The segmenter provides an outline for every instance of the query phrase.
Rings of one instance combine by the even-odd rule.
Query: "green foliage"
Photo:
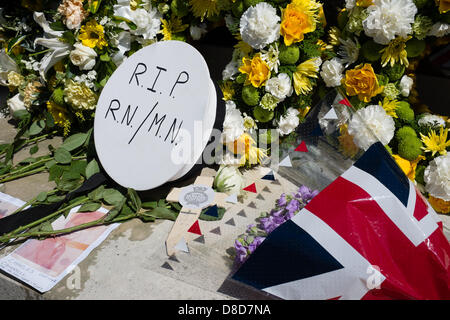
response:
[[[252,86],[253,85],[247,85],[249,86],[244,86],[242,90],[242,98],[245,103],[250,106],[255,106],[258,104],[259,100],[259,94],[258,89]]]
[[[263,123],[267,122],[272,120],[274,116],[274,112],[261,108],[263,107],[257,106],[253,109],[253,115],[255,119]]]
[[[300,56],[300,51],[298,46],[294,45],[294,44],[290,46],[286,46],[282,43],[279,47],[279,58],[280,64],[285,65],[291,65],[295,64],[298,60]]]
[[[415,38],[413,38],[406,42],[406,46],[407,56],[409,58],[413,58],[417,57],[424,51],[426,47],[426,43],[425,40],[419,40]]]
[[[399,141],[398,148],[398,153],[401,157],[410,161],[417,159],[417,157],[423,153],[422,149],[421,149],[423,145],[422,144],[421,140],[416,137],[408,136],[403,139]]]
[[[409,103],[408,103],[405,101],[400,101],[396,110],[395,110],[399,120],[400,120],[407,123],[412,122],[414,119],[414,112],[410,107]]]
[[[401,79],[404,74],[405,70],[405,66],[402,65],[398,63],[391,67],[390,65],[385,67],[383,71],[389,78],[389,80],[393,82]]]
[[[395,136],[398,141],[404,140],[410,137],[417,137],[416,131],[411,127],[409,126],[404,126],[397,130]]]
[[[365,42],[364,42],[361,47],[361,52],[364,58],[369,61],[371,62],[375,62],[379,60],[380,60],[381,56],[380,49],[381,51],[384,47],[384,46],[374,42],[373,40],[369,40]]]

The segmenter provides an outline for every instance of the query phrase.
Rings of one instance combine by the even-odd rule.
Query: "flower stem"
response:
[[[18,178],[24,177],[30,175],[44,171],[47,168],[44,166],[31,170],[27,172],[24,172],[16,175],[10,176],[7,177],[0,180],[0,183],[2,183],[14,180]]]

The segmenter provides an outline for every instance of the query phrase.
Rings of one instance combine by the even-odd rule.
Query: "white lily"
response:
[[[41,26],[44,31],[44,38],[36,38],[33,45],[41,45],[51,50],[41,59],[39,69],[40,75],[45,82],[45,76],[48,70],[55,65],[55,64],[69,55],[72,46],[59,40],[63,33],[62,31],[56,31],[51,29],[43,13],[41,12],[34,12],[33,17],[36,22]]]
[[[8,73],[12,71],[19,72],[19,68],[15,62],[11,57],[7,55],[5,49],[4,49],[0,51],[0,85],[5,86],[9,85],[8,84]]]

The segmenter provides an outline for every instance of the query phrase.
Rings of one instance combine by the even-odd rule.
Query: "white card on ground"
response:
[[[7,194],[1,193],[0,191],[0,219],[12,213],[25,204],[25,202],[19,199],[13,197]]]
[[[32,239],[28,240],[10,254],[0,259],[0,269],[31,286],[41,292],[46,292],[52,288],[68,274],[84,259],[88,256],[90,252],[100,244],[119,224],[113,224],[108,226],[99,226],[56,237],[43,240]],[[107,213],[107,209],[101,208],[95,212],[77,213],[79,207],[75,207],[66,218],[62,216],[53,222],[52,227],[56,230],[72,227],[98,219]]]

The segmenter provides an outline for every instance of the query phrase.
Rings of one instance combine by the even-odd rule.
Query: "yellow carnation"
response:
[[[97,100],[97,96],[91,89],[87,87],[85,83],[76,82],[72,80],[68,80],[64,89],[64,96],[65,102],[70,104],[74,108],[76,109],[91,110],[95,109]]]
[[[300,4],[293,4],[295,3],[288,4],[282,13],[282,20],[280,28],[280,32],[284,39],[285,46],[289,46],[293,43],[300,42],[304,40],[304,34],[315,31],[316,27],[316,18],[313,11],[309,10],[303,10],[306,9],[304,5],[301,5],[299,1],[296,1]]]
[[[259,53],[251,59],[245,56],[242,60],[242,66],[238,69],[242,73],[247,74],[247,78],[245,82],[245,86],[251,83],[254,87],[260,87],[265,84],[265,82],[269,79],[270,75],[270,70],[266,62],[262,60]]]
[[[443,214],[449,214],[450,212],[450,201],[446,201],[442,199],[436,198],[430,195],[428,200],[430,204],[436,212]]]

